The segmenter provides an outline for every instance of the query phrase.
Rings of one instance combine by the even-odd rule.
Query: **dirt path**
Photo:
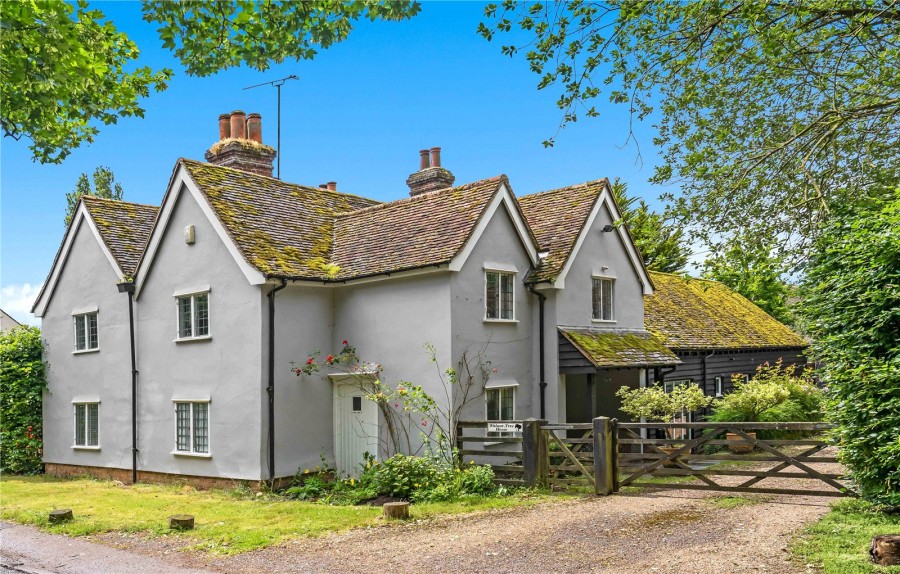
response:
[[[415,573],[581,573],[690,572],[694,574],[761,573],[786,574],[808,571],[791,563],[788,547],[793,534],[828,511],[830,498],[749,495],[753,503],[731,508],[720,508],[715,501],[722,495],[680,490],[638,493],[543,504],[531,508],[500,511],[360,530],[316,539],[307,539],[231,557],[218,557],[192,552],[180,552],[164,540],[139,538],[117,539],[131,550],[169,559],[181,566],[238,574],[264,572],[355,573],[388,572],[392,574]]]

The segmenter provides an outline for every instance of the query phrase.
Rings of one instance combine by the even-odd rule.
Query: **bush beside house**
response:
[[[8,331],[0,332],[0,406],[0,473],[35,474],[43,471],[42,456],[42,392],[46,385],[45,371],[42,355],[43,348],[40,329],[29,326],[20,326]]]

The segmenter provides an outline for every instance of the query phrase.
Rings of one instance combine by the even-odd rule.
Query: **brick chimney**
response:
[[[205,155],[206,160],[213,164],[238,169],[252,173],[272,177],[273,171],[273,162],[277,153],[273,148],[262,143],[262,126],[260,114],[253,113],[246,116],[243,111],[238,110],[227,114],[219,115],[219,141],[212,145]]]
[[[412,173],[406,181],[410,189],[410,195],[413,196],[432,191],[453,186],[455,178],[451,172],[441,166],[441,147],[434,147],[429,150],[419,150],[420,160],[419,171]]]

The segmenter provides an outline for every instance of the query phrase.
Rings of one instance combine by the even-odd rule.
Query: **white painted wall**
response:
[[[82,219],[75,233],[71,250],[42,319],[42,332],[47,370],[48,388],[44,391],[43,410],[44,432],[44,461],[50,463],[106,467],[130,467],[131,461],[131,370],[129,350],[128,296],[118,293],[116,283],[119,278],[102,251],[99,240]],[[77,397],[96,397],[100,399],[99,416],[99,450],[74,449],[74,417],[72,400]],[[73,354],[75,343],[72,311],[94,306],[98,308],[99,351]]]

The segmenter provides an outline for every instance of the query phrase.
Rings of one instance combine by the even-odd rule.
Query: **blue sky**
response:
[[[162,49],[153,25],[141,21],[137,2],[93,2],[142,49],[140,65],[172,68],[176,74],[168,89],[144,100],[145,118],[124,119],[114,126],[103,126],[95,144],[75,150],[61,166],[33,163],[26,142],[3,138],[0,150],[0,189],[3,193],[0,220],[0,305],[17,319],[34,322],[26,312],[47,274],[64,232],[65,194],[73,189],[80,173],[91,173],[99,164],[110,167],[125,190],[125,200],[158,205],[177,158],[203,159],[204,151],[218,139],[217,115],[238,109],[263,114],[263,140],[274,146],[276,133],[276,93],[274,88],[241,89],[247,86],[296,73],[301,80],[287,84],[282,91],[282,180],[311,185],[337,180],[339,189],[384,201],[407,196],[406,177],[418,167],[418,149],[441,145],[443,165],[452,171],[460,184],[505,172],[518,196],[602,177],[627,180],[631,192],[658,206],[656,199],[663,190],[647,183],[658,156],[652,145],[652,126],[636,127],[644,162],[640,163],[635,145],[624,146],[628,133],[628,108],[600,102],[601,117],[572,124],[556,137],[556,147],[547,150],[540,142],[554,134],[562,114],[555,104],[560,92],[554,88],[536,91],[538,77],[529,70],[524,58],[510,58],[499,53],[503,37],[488,44],[476,32],[484,4],[472,2],[426,2],[420,15],[402,23],[359,22],[346,41],[320,53],[313,61],[287,62],[260,73],[239,67],[207,78],[188,78],[169,52]]]

